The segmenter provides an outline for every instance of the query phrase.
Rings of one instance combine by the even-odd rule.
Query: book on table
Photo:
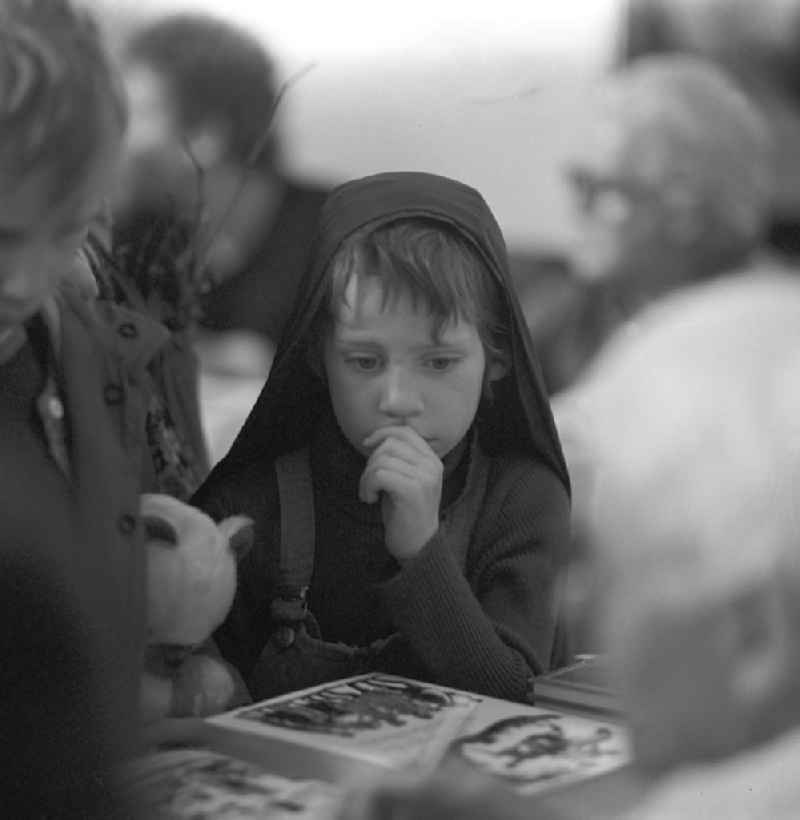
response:
[[[503,782],[525,796],[619,769],[630,761],[630,749],[626,728],[615,720],[573,714],[546,706],[530,706],[383,673],[369,673],[325,684],[245,706],[205,720],[204,749],[161,749],[163,772],[172,778],[167,788],[157,789],[159,766],[153,755],[140,763],[137,786],[170,801],[182,790],[175,785],[184,779],[184,793],[198,795],[197,783],[204,783],[206,791],[231,786],[240,794],[256,792],[273,813],[229,815],[235,817],[275,816],[283,803],[310,807],[305,815],[295,808],[294,817],[326,818],[348,784],[391,771],[425,774],[448,762],[457,761]],[[195,805],[194,811],[164,816],[205,818]],[[180,766],[183,753],[186,765]]]

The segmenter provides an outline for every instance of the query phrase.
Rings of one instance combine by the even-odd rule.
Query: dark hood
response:
[[[306,364],[310,327],[325,298],[325,269],[342,242],[351,234],[369,224],[377,226],[408,217],[432,219],[448,225],[473,245],[506,294],[510,316],[512,368],[509,375],[493,384],[494,400],[481,410],[478,425],[481,445],[489,455],[510,451],[525,453],[547,464],[569,489],[569,478],[532,342],[511,280],[502,232],[482,196],[475,190],[457,181],[424,172],[384,173],[349,182],[332,191],[323,207],[308,267],[297,291],[306,297],[297,300],[279,344],[267,382],[227,456],[215,467],[203,491],[214,490],[208,486],[255,460],[268,460],[306,445],[321,411],[328,406],[326,387]]]

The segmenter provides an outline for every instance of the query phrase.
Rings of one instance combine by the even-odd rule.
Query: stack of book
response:
[[[608,658],[602,655],[579,655],[573,664],[537,679],[535,685],[536,703],[587,713],[622,717],[623,711],[618,693],[615,689],[610,672]]]

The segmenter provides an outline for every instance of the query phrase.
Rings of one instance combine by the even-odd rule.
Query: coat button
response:
[[[63,419],[65,413],[62,401],[57,396],[52,396],[48,399],[47,406],[47,410],[52,418],[58,420]]]
[[[120,324],[117,331],[120,336],[126,339],[132,339],[138,337],[138,330],[135,324],[130,322],[127,322]]]
[[[111,405],[119,405],[123,400],[124,396],[124,392],[121,386],[113,383],[109,383],[104,387],[103,394],[106,404]]]
[[[127,513],[121,515],[118,520],[118,530],[124,535],[130,535],[136,530],[137,520],[133,515]]]

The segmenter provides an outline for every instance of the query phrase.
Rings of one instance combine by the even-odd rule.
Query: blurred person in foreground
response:
[[[643,768],[659,773],[699,763],[712,784],[727,781],[725,789],[684,795],[692,817],[722,798],[728,808],[712,816],[785,817],[762,789],[781,750],[800,747],[796,734],[800,713],[796,684],[800,670],[800,630],[797,489],[800,476],[800,284],[790,273],[765,270],[695,287],[671,297],[641,316],[636,332],[619,334],[604,350],[580,385],[557,400],[562,429],[569,428],[568,460],[589,470],[575,523],[590,533],[591,545],[584,574],[601,645],[608,649],[630,720],[637,759]],[[784,790],[773,795],[780,801],[790,793]],[[750,773],[736,782],[733,772]]]
[[[559,272],[523,293],[523,305],[540,356],[548,389],[555,394],[575,381],[606,339],[650,302],[676,288],[745,268],[761,249],[772,188],[770,138],[759,112],[722,69],[695,57],[676,55],[643,58],[604,77],[596,88],[593,125],[566,167],[566,179],[574,195],[579,236],[569,255],[567,272]]]
[[[590,533],[592,548],[586,560],[580,600],[592,612],[602,645],[608,649],[631,727],[636,766],[644,785],[618,814],[630,820],[695,817],[770,819],[795,817],[800,796],[800,701],[796,685],[800,671],[800,556],[797,551],[800,522],[796,500],[800,477],[800,283],[785,273],[766,270],[761,277],[739,276],[689,288],[643,314],[635,340],[627,333],[613,338],[568,397],[575,426],[565,447],[572,471],[578,443],[592,472],[591,492],[576,512],[576,524]],[[584,805],[545,797],[521,807],[516,797],[484,782],[469,799],[468,777],[447,772],[423,783],[384,782],[352,797],[350,817],[470,816],[469,806],[480,806],[483,818],[549,817],[553,807],[566,817],[591,817],[591,790],[582,789]]]
[[[113,817],[112,768],[137,747],[138,685],[144,645],[144,556],[138,512],[140,483],[146,460],[142,439],[145,369],[150,342],[137,318],[97,301],[97,284],[84,253],[88,233],[113,182],[126,122],[126,109],[121,87],[91,19],[64,0],[6,0],[0,7],[0,451],[0,555],[4,620],[2,656],[4,753],[2,798],[8,816]]]

